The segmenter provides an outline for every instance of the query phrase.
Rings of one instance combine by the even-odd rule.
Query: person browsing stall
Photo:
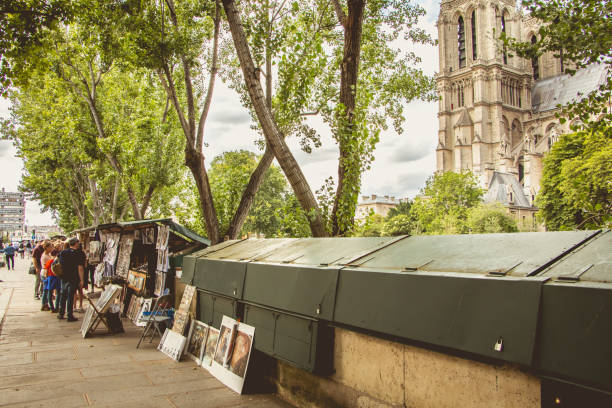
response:
[[[59,254],[59,260],[62,270],[62,285],[61,298],[58,315],[58,319],[63,319],[65,311],[67,315],[67,321],[71,322],[79,320],[73,316],[73,303],[75,294],[78,288],[82,288],[84,284],[84,260],[81,254],[78,250],[80,246],[80,242],[78,238],[74,237],[69,239],[68,244],[70,246]]]

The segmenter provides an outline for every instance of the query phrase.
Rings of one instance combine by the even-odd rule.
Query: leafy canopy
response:
[[[609,127],[605,131],[599,132],[584,131],[562,135],[545,158],[540,191],[536,199],[536,204],[540,209],[538,214],[549,230],[586,229],[609,227],[612,220],[612,133]]]

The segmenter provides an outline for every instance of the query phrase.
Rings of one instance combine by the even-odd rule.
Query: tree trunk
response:
[[[146,211],[148,210],[151,199],[155,190],[155,185],[151,184],[149,187],[143,198],[142,204],[141,206],[140,213],[143,218],[143,220],[146,216]]]
[[[267,106],[261,85],[257,76],[255,67],[249,50],[244,31],[241,24],[239,15],[233,0],[223,0],[223,2],[233,39],[250,97],[269,147],[273,152],[294,191],[303,209],[307,214],[313,236],[318,237],[323,237],[328,235],[322,220],[314,195],[297,162],[285,142],[273,118],[270,110]]]
[[[218,219],[212,198],[212,194],[205,166],[204,157],[203,153],[197,151],[187,145],[185,152],[186,164],[192,173],[197,186],[200,198],[201,209],[205,220],[208,238],[210,238],[212,245],[221,242]]]
[[[332,213],[332,236],[343,235],[347,232],[350,220],[354,219],[355,205],[355,195],[346,190],[359,183],[360,173],[355,174],[355,169],[348,168],[357,164],[349,162],[360,159],[350,156],[354,153],[350,151],[349,143],[353,137],[354,114],[356,101],[356,94],[359,66],[363,19],[366,0],[348,0],[348,14],[344,16],[342,10],[339,6],[339,2],[335,0],[338,17],[344,29],[344,57],[341,65],[340,102],[345,108],[342,124],[338,127],[338,140],[340,153],[338,169],[338,183]]]
[[[237,239],[241,229],[252,206],[256,194],[260,187],[266,173],[274,158],[274,155],[269,147],[267,147],[264,154],[261,158],[254,172],[252,173],[248,183],[242,195],[240,203],[228,228],[226,235],[229,239]]]
[[[115,179],[114,188],[112,194],[111,203],[112,201],[111,214],[111,222],[114,223],[117,221],[117,204],[119,192],[120,181],[118,177],[118,175]]]

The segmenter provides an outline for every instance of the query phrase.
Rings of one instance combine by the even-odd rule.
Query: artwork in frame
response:
[[[219,336],[220,331],[210,325],[208,335],[206,342],[206,346],[204,352],[204,357],[203,355],[201,366],[209,370],[214,356]]]
[[[191,322],[189,333],[187,337],[188,339],[186,350],[186,355],[200,365],[204,354],[209,330],[209,325],[194,319]]]
[[[224,316],[222,323],[214,357],[209,370],[213,376],[214,376],[234,391],[240,394],[242,391],[252,349],[255,327],[240,323],[228,316]]]
[[[129,287],[139,293],[144,290],[147,276],[148,274],[131,270],[130,269],[128,276],[127,282]]]

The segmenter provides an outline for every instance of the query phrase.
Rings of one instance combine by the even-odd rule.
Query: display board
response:
[[[196,290],[195,286],[187,285],[184,291],[182,299],[178,309],[175,313],[174,318],[174,322],[172,330],[178,333],[183,334],[187,325],[189,316],[189,312]]]
[[[122,287],[118,285],[109,285],[104,290],[95,305],[99,314],[104,314],[109,308],[116,297],[120,295]],[[83,319],[80,331],[83,338],[86,337],[93,325],[96,319],[96,312],[90,304],[87,309],[86,313]]]
[[[117,262],[115,270],[115,274],[124,278],[124,279],[128,279],[128,273],[130,265],[130,262],[134,239],[134,234],[125,234],[121,236],[118,255]]]
[[[205,323],[195,320],[191,321],[189,333],[187,337],[188,339],[186,351],[187,356],[195,361],[199,365],[201,364],[207,343],[207,339],[209,330],[209,326]]]
[[[255,328],[251,326],[241,323],[227,316],[223,316],[220,332],[215,351],[209,371],[214,376],[234,391],[240,394],[244,384],[252,347]]]
[[[186,337],[179,334],[171,330],[166,329],[162,338],[158,346],[158,350],[165,354],[169,357],[176,361],[179,361],[183,353],[184,348],[186,343]]]

